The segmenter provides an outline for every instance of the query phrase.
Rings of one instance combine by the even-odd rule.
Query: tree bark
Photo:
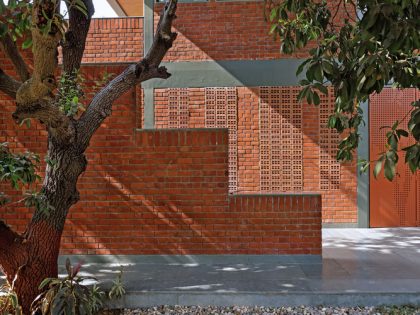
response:
[[[46,221],[32,222],[28,230],[28,237],[20,237],[9,243],[7,247],[0,256],[0,263],[7,278],[8,283],[12,286],[17,295],[24,314],[29,314],[31,304],[35,297],[40,293],[38,287],[42,280],[48,277],[57,277],[57,261],[59,250],[61,233],[53,228]]]
[[[60,146],[50,139],[48,154],[49,158],[54,161],[54,167],[48,166],[42,189],[49,204],[52,208],[48,213],[41,210],[36,211],[26,231],[20,236],[0,221],[0,265],[10,284],[18,295],[24,314],[29,314],[31,303],[40,292],[38,286],[46,277],[57,277],[57,262],[60,246],[60,241],[67,214],[71,206],[79,200],[79,194],[76,187],[78,178],[85,169],[87,164],[84,154],[77,151],[74,146]]]
[[[56,106],[53,90],[55,89],[55,72],[57,64],[57,43],[61,40],[58,33],[45,35],[36,27],[32,29],[34,60],[34,69],[32,77],[21,84],[5,74],[0,70],[0,90],[11,96],[16,98],[16,110],[12,117],[18,122],[28,118],[34,118],[45,124],[48,130],[48,157],[53,163],[47,165],[42,190],[50,209],[48,213],[41,209],[36,210],[26,231],[21,235],[13,231],[0,220],[0,267],[17,294],[24,313],[29,314],[31,303],[39,293],[38,285],[47,277],[57,277],[57,260],[59,253],[61,237],[69,209],[79,200],[79,193],[76,186],[79,177],[86,169],[87,161],[84,154],[94,133],[111,113],[113,104],[116,99],[135,85],[152,78],[166,78],[170,76],[165,67],[159,67],[160,63],[176,38],[176,34],[171,31],[178,0],[170,0],[165,3],[157,28],[152,47],[144,59],[135,64],[128,66],[126,70],[114,79],[96,95],[81,118],[77,120],[73,117],[69,117]],[[91,0],[83,0],[89,13],[87,18],[75,10],[70,11],[70,27],[65,36],[67,41],[63,46],[63,65],[66,72],[73,73],[79,69],[83,53],[93,7]],[[35,1],[33,6],[40,12],[43,2]],[[26,77],[25,69],[20,66],[22,79]],[[38,13],[33,11],[33,22],[37,22]]]
[[[6,34],[2,37],[0,37],[0,47],[11,61],[17,73],[22,81],[23,82],[30,78],[30,74],[27,66],[24,60],[18,50],[16,43],[14,42],[9,34]]]
[[[17,92],[21,85],[21,83],[15,80],[12,77],[8,76],[0,67],[0,91],[2,91],[9,96],[13,98],[15,98]]]

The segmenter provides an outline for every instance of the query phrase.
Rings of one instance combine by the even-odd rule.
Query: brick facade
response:
[[[78,184],[82,200],[71,210],[62,241],[62,254],[321,254],[321,197],[317,195],[253,196],[247,195],[229,196],[228,191],[228,133],[227,129],[168,130],[135,130],[136,122],[135,93],[131,91],[118,100],[113,116],[109,118],[95,135],[87,154],[89,165]],[[39,125],[35,129],[19,128],[7,119],[13,109],[13,101],[2,101],[1,114],[2,120],[0,141],[8,141],[22,148],[27,148],[41,153],[45,152],[46,134]],[[22,232],[31,214],[27,209],[16,207],[11,209],[0,208],[0,217]],[[12,195],[9,186],[2,185],[2,191]]]
[[[87,39],[83,62],[86,63],[104,63],[127,62],[133,62],[139,60],[143,55],[143,18],[133,17],[128,18],[111,18],[93,19]]]
[[[140,86],[133,89],[118,100],[111,115],[95,135],[87,153],[89,165],[79,182],[81,201],[71,211],[63,239],[62,253],[70,254],[321,254],[321,193],[322,195],[322,222],[357,223],[356,181],[356,165],[335,165],[332,151],[323,142],[322,108],[295,102],[297,87],[270,87],[262,96],[262,86],[249,87],[218,87],[216,92],[213,88],[154,89],[155,130],[139,131],[144,125],[144,94]],[[267,25],[261,15],[263,2],[211,2],[204,3],[180,3],[175,27],[179,34],[174,46],[166,57],[165,61],[248,60],[268,60],[304,57],[304,52],[285,57],[279,53],[279,43],[267,34]],[[94,83],[106,75],[119,73],[124,67],[121,63],[136,61],[143,56],[144,18],[98,19],[93,21],[88,38],[82,71],[88,87],[85,100],[87,105],[96,88]],[[41,125],[17,127],[10,118],[14,103],[0,94],[0,142],[7,141],[15,151],[28,149],[43,155],[46,151],[46,133]],[[25,208],[2,209],[0,216],[21,231],[32,214]],[[336,186],[321,190],[322,179],[335,175]],[[264,170],[277,176],[261,186]],[[1,67],[10,73],[12,67],[4,57],[0,56]],[[257,195],[262,192],[271,194],[288,193],[292,195]],[[331,100],[323,99],[324,106],[331,106]],[[202,128],[195,131],[178,128]],[[273,117],[268,124],[263,117]],[[300,178],[291,185],[298,173]],[[271,144],[264,147],[267,138]],[[11,194],[9,187],[2,186]],[[304,192],[313,194],[299,195]]]
[[[261,152],[261,102],[260,87],[247,88],[243,87],[237,87],[237,141],[232,150],[237,150],[237,168],[238,176],[236,194],[266,192],[271,193],[304,191],[322,193],[323,201],[323,223],[357,223],[357,176],[355,163],[338,164],[335,160],[335,149],[339,136],[331,137],[328,142],[329,151],[320,145],[321,131],[329,130],[320,121],[320,111],[327,109],[328,114],[333,107],[332,98],[323,97],[321,106],[317,107],[303,103],[299,104],[296,100],[297,88],[293,87],[285,87],[273,89],[272,93],[277,95],[280,106],[283,105],[283,111],[293,104],[302,111],[300,126],[302,131],[296,135],[301,142],[303,148],[301,162],[295,162],[295,167],[301,165],[303,172],[290,171],[293,177],[302,176],[302,187],[298,190],[291,187],[276,188],[272,186],[267,190],[263,191],[261,185],[262,157]],[[206,88],[192,88],[190,89],[182,89],[187,97],[186,110],[182,115],[171,115],[170,98],[179,97],[179,94],[169,92],[180,89],[155,89],[156,128],[178,128],[180,119],[184,119],[184,125],[188,128],[201,128],[206,127]],[[284,160],[288,157],[273,153],[268,161],[271,173],[275,165],[273,159]],[[332,173],[336,170],[338,178],[335,186],[322,187],[322,178],[328,182],[333,182]],[[282,135],[278,145],[284,150],[288,140]],[[327,175],[322,174],[321,164],[327,168]],[[286,116],[279,115],[281,119],[287,120]],[[287,166],[281,165],[281,173]],[[285,179],[279,179],[279,184],[283,183]],[[323,139],[329,138],[323,133]]]

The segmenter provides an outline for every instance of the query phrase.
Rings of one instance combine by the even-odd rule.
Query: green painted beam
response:
[[[279,60],[252,60],[230,61],[172,62],[162,64],[168,68],[168,70],[172,75],[168,80],[155,79],[144,82],[142,86],[149,88],[175,88],[198,87],[210,87],[253,86],[279,86],[298,85],[298,79],[295,74],[298,66],[305,59],[281,59]]]
[[[150,88],[144,88],[144,105],[145,103],[144,110],[144,129],[154,129],[155,127],[155,116],[154,95],[154,89]]]
[[[358,227],[363,228],[369,228],[370,202],[370,187],[369,183],[370,171],[370,167],[366,172],[362,174],[357,169],[357,195],[358,217]],[[363,159],[369,160],[369,106],[368,102],[361,103],[361,107],[363,110],[363,117],[366,124],[361,126],[359,129],[361,136],[361,140],[358,147],[358,158]]]
[[[144,57],[151,47],[153,42],[154,30],[154,19],[153,21],[154,13],[154,0],[144,0],[144,32],[143,36],[144,40]],[[144,129],[153,129],[155,126],[155,112],[154,101],[154,92],[153,88],[147,88],[142,84],[144,91]]]
[[[144,0],[144,35],[143,33],[144,41],[144,56],[145,56],[152,45],[153,41],[154,29],[154,23],[153,19],[154,13],[154,0]]]

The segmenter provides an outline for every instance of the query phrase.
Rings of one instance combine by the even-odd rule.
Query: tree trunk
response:
[[[79,196],[76,186],[78,177],[85,169],[87,164],[84,154],[79,152],[75,147],[57,147],[50,138],[48,155],[52,163],[47,166],[46,174],[42,189],[51,208],[48,213],[38,208],[35,213],[26,231],[21,235],[15,233],[5,225],[0,223],[0,266],[6,276],[9,283],[13,287],[19,298],[24,314],[28,314],[33,300],[40,292],[38,288],[43,279],[50,277],[57,277],[58,273],[57,262],[60,246],[60,241],[67,214],[71,206],[79,200]]]
[[[11,243],[10,250],[5,252],[3,256],[9,263],[8,267],[4,266],[4,271],[7,277],[9,283],[13,288],[19,298],[19,302],[22,307],[24,314],[29,314],[29,310],[32,302],[39,293],[38,287],[42,280],[49,277],[57,277],[57,260],[59,252],[60,240],[61,232],[50,227],[46,221],[33,223],[29,230],[30,236],[28,239],[22,238],[17,242]]]
[[[42,191],[50,210],[37,209],[26,231],[21,236],[13,231],[0,220],[0,267],[17,294],[25,315],[29,313],[31,303],[39,292],[38,287],[44,278],[57,276],[57,262],[61,237],[69,208],[79,200],[79,194],[76,188],[77,180],[86,167],[87,163],[84,153],[93,135],[107,117],[111,115],[113,102],[134,86],[153,78],[167,79],[170,75],[160,64],[178,34],[171,31],[173,21],[176,17],[177,0],[167,0],[161,14],[152,45],[144,59],[127,67],[125,71],[113,79],[99,92],[95,95],[84,113],[79,119],[69,116],[57,106],[57,95],[53,97],[56,86],[55,75],[57,68],[57,47],[61,40],[61,34],[56,27],[46,34],[42,32],[45,14],[53,17],[57,8],[50,5],[52,1],[33,1],[32,22],[32,31],[34,64],[32,76],[27,81],[28,71],[26,65],[16,58],[13,64],[24,82],[20,83],[4,73],[0,67],[0,90],[16,99],[16,110],[12,116],[16,122],[20,123],[27,118],[35,118],[48,128],[48,159],[52,162],[47,165]],[[66,72],[73,75],[80,67],[91,16],[94,12],[92,0],[83,0],[88,12],[87,16],[73,5],[69,10],[69,28],[65,34],[66,40],[63,44],[63,67]],[[7,45],[9,55],[21,57],[14,41],[3,41],[2,45]]]

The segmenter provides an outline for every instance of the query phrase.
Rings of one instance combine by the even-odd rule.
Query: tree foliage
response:
[[[279,2],[272,0],[266,0],[267,8],[267,16],[271,24],[271,33],[281,38],[281,52],[291,54],[300,49],[309,48],[309,56],[298,69],[297,74],[303,74],[304,78],[300,82],[303,88],[299,95],[299,100],[306,99],[308,103],[318,105],[320,101],[319,93],[328,94],[327,85],[333,85],[335,92],[335,112],[329,117],[328,126],[341,133],[346,132],[346,136],[339,144],[337,159],[343,161],[351,160],[360,140],[359,128],[364,122],[360,103],[367,101],[372,93],[380,93],[388,84],[401,89],[420,86],[420,9],[418,0],[338,0],[334,1],[300,0],[286,0]],[[406,116],[397,120],[393,126],[387,126],[387,144],[383,152],[377,159],[374,169],[375,178],[384,167],[384,176],[391,181],[396,173],[396,165],[403,150],[405,157],[405,161],[413,173],[420,169],[420,100],[411,103],[411,109]],[[399,144],[401,137],[410,137],[412,144],[402,148]],[[370,161],[361,161],[361,170],[368,169]]]

